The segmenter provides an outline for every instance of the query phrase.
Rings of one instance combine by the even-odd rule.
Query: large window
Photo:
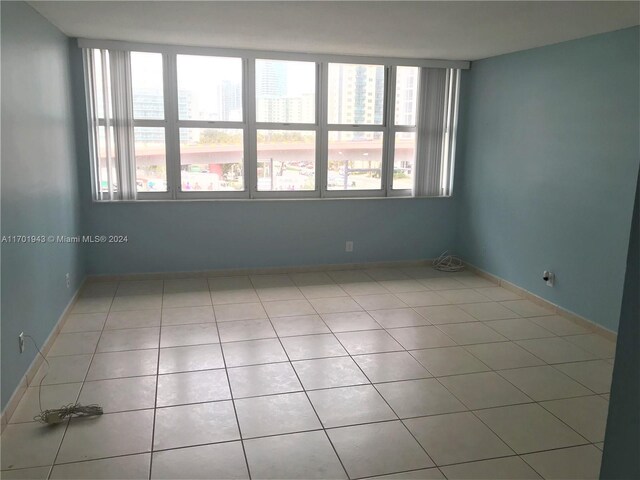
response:
[[[330,57],[301,54],[252,54],[235,51],[230,56],[219,50],[156,47],[109,49],[94,48],[101,42],[85,40],[84,52],[94,198],[100,200],[219,198],[252,198],[434,196],[449,195],[454,154],[459,70],[441,64],[431,67],[420,61],[397,63],[388,59],[358,63],[356,57]]]

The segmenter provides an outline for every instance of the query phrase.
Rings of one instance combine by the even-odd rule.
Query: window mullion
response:
[[[318,63],[317,113],[319,130],[317,141],[317,180],[321,199],[327,196],[328,184],[328,124],[327,120],[328,112],[328,65],[325,61]]]
[[[245,190],[250,198],[255,198],[257,191],[257,144],[255,84],[255,58],[249,58],[244,61],[245,70],[243,75],[244,81],[244,90],[245,120],[246,124],[244,146],[245,150],[244,161],[244,174]]]
[[[383,144],[382,173],[382,188],[385,190],[386,196],[389,196],[392,188],[394,165],[395,129],[394,130],[395,118],[396,75],[396,66],[391,66],[387,68],[388,75],[385,93],[385,100],[384,104],[386,109],[385,114],[386,121],[385,122],[386,130],[384,134]]]
[[[172,199],[176,199],[178,194],[180,182],[180,164],[179,141],[179,128],[177,123],[178,117],[178,96],[177,81],[176,58],[176,54],[163,54],[164,70],[163,69],[164,78],[164,87],[165,119],[166,123],[165,134],[166,151],[167,187],[169,189]]]

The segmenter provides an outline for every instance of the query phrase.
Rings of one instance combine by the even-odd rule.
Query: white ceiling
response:
[[[76,2],[56,1],[30,1],[31,5],[68,36],[77,37],[182,45],[267,50],[459,60],[473,60],[639,25],[639,2],[596,1],[592,2],[555,1],[463,2],[412,2],[390,1],[321,2],[315,1],[279,2],[269,1],[254,2],[126,1]]]

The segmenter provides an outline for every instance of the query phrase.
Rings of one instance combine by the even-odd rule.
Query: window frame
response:
[[[405,126],[395,125],[396,70],[398,66],[456,69],[468,69],[471,62],[384,57],[317,54],[146,44],[88,39],[77,40],[79,48],[157,53],[162,54],[163,66],[164,120],[134,120],[134,126],[165,127],[167,192],[137,192],[137,200],[263,199],[325,198],[331,199],[348,198],[415,197],[413,189],[393,189],[395,133],[404,131],[415,132],[418,145],[419,130],[417,126]],[[242,60],[242,122],[187,120],[179,120],[178,111],[177,55],[193,55],[238,58]],[[181,128],[239,128],[243,130],[243,145],[244,191],[181,191],[180,132]],[[315,123],[288,123],[256,122],[255,60],[295,61],[312,62],[316,65]],[[257,131],[262,129],[315,131],[316,137],[315,168],[315,189],[294,191],[259,191],[257,187]],[[384,69],[383,121],[381,125],[362,124],[356,125],[328,124],[328,72],[330,63],[373,65],[381,65]],[[370,190],[328,190],[328,136],[330,131],[380,131],[383,135],[381,177],[381,188]],[[94,194],[94,201],[103,201],[104,193],[98,198]],[[97,181],[92,170],[92,185]],[[451,167],[455,161],[452,157],[448,162]],[[418,81],[418,97],[422,94]],[[452,182],[452,171],[447,181]],[[416,124],[420,112],[416,111]],[[418,100],[416,110],[421,106]],[[457,106],[457,98],[452,100]],[[91,138],[95,132],[89,132]]]

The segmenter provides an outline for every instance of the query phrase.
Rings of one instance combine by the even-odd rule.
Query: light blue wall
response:
[[[1,2],[1,63],[2,101],[1,114],[2,146],[1,197],[2,235],[73,235],[80,231],[79,200],[69,64],[69,40],[24,2]],[[4,243],[1,252],[2,271],[1,276],[1,362],[2,366],[1,401],[3,409],[36,354],[33,345],[28,343],[26,353],[19,355],[18,336],[21,331],[33,336],[40,345],[46,339],[84,276],[80,247],[72,244],[12,244]],[[71,276],[71,288],[65,286],[65,275],[68,271]]]
[[[464,75],[456,191],[459,195],[458,240],[459,250],[466,260],[491,273],[503,278],[612,330],[616,330],[619,317],[639,155],[639,28],[619,31],[474,62],[470,71]],[[555,288],[546,287],[541,278],[544,269],[552,269],[558,275]]]
[[[127,234],[130,243],[119,245],[91,245],[88,257],[88,273],[116,273],[188,271],[227,268],[247,268],[424,259],[434,257],[454,243],[454,203],[452,199],[397,200],[273,201],[217,202],[180,202],[117,204],[91,204],[85,219],[85,229],[92,234]],[[346,240],[354,240],[354,253],[344,253]]]
[[[128,235],[129,243],[114,245],[91,245],[87,247],[87,272],[91,274],[112,274],[294,266],[424,259],[436,256],[454,244],[456,203],[452,198],[351,200],[147,202],[105,204],[91,202],[89,161],[86,122],[79,121],[77,130],[84,233],[92,235],[109,234]],[[81,51],[76,48],[72,52],[76,116],[81,119],[85,113]],[[354,240],[354,253],[345,253],[346,240]]]

